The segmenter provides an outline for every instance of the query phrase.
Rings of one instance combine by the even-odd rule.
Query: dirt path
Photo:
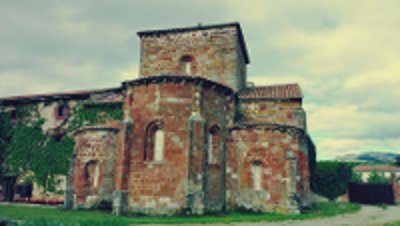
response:
[[[241,223],[219,224],[208,224],[214,226],[276,226],[376,226],[395,221],[400,221],[400,206],[399,205],[395,206],[388,206],[387,208],[383,208],[374,206],[363,206],[359,212],[352,214],[348,214],[340,215],[332,217],[299,221],[297,221],[271,222],[257,222]],[[196,225],[190,224],[190,226],[194,226]],[[203,226],[205,224],[199,224]]]

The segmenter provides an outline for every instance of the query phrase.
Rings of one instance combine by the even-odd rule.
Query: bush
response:
[[[352,170],[353,164],[338,162],[324,161],[317,163],[316,171],[311,183],[313,183],[313,191],[318,194],[327,198],[332,201],[338,197],[345,194],[347,192],[348,184],[351,180],[352,176]]]

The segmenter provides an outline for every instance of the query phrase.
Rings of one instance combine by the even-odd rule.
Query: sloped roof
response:
[[[297,84],[279,84],[281,85],[261,86],[249,87],[239,92],[238,95],[240,99],[302,99],[303,95],[300,86]]]
[[[38,94],[26,95],[14,96],[4,97],[0,97],[0,105],[1,103],[22,102],[32,102],[37,101],[66,99],[77,98],[85,98],[93,94],[96,94],[110,92],[120,92],[121,88],[109,88],[107,89],[103,89],[83,90],[66,92],[50,93]],[[118,102],[123,101],[116,97],[115,97],[113,101]]]
[[[354,168],[354,171],[359,172],[369,172],[373,171],[382,172],[400,172],[400,167],[398,167],[390,165],[359,165]]]

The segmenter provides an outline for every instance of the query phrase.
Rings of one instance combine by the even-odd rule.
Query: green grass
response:
[[[301,214],[258,214],[234,212],[216,215],[196,216],[157,217],[151,217],[141,216],[133,217],[121,216],[117,217],[110,214],[98,211],[64,211],[56,208],[42,207],[33,207],[13,205],[0,205],[0,217],[25,222],[24,226],[34,226],[38,225],[45,226],[51,226],[56,225],[55,222],[59,223],[63,223],[67,226],[73,225],[88,226],[126,226],[132,224],[169,224],[212,223],[249,222],[264,221],[300,220],[332,216],[340,214],[357,212],[360,208],[358,204],[336,203],[321,203],[316,205],[309,213]]]
[[[400,226],[400,221],[395,221],[397,222],[394,222],[390,223],[384,225],[386,226]]]

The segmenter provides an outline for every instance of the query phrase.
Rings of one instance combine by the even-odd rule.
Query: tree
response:
[[[314,192],[327,198],[331,201],[335,199],[339,196],[345,194],[347,191],[348,184],[351,180],[352,176],[352,166],[353,165],[341,162],[321,161],[323,162],[317,162],[316,171],[313,180],[310,182],[313,184]]]
[[[373,171],[372,171],[369,176],[368,179],[368,183],[381,184],[386,184],[390,183],[390,178],[386,178],[381,174],[377,173],[379,172]]]
[[[34,154],[36,152],[40,149],[44,141],[45,137],[41,130],[42,121],[37,121],[31,124],[33,125],[19,123],[12,129],[10,142],[5,150],[5,159],[4,163],[7,173],[15,176],[23,174],[28,172],[31,168],[33,162],[35,161]]]
[[[397,155],[396,158],[396,163],[395,164],[400,167],[400,155]]]
[[[69,162],[72,152],[74,143],[71,137],[65,136],[61,141],[57,141],[49,135],[44,134],[42,128],[44,121],[39,115],[35,107],[31,106],[24,106],[17,109],[17,122],[10,132],[8,143],[6,143],[4,151],[4,168],[7,174],[15,176],[22,176],[29,175],[28,179],[34,181],[45,189],[45,191],[54,191],[54,177],[57,175],[66,175],[69,167]]]
[[[70,136],[65,136],[61,141],[57,141],[52,138],[46,142],[44,146],[37,150],[33,154],[33,158],[34,160],[30,169],[34,174],[33,178],[37,184],[43,187],[45,191],[54,191],[55,189],[54,183],[56,175],[66,175],[68,171],[70,158],[72,154],[73,146],[73,140]]]
[[[5,150],[7,146],[10,141],[11,137],[11,132],[12,128],[11,125],[11,121],[8,113],[2,112],[0,112],[0,175],[3,175],[3,163],[5,154]]]
[[[360,173],[357,173],[353,171],[352,173],[351,182],[358,183],[362,183],[363,181],[362,182],[362,177]]]

